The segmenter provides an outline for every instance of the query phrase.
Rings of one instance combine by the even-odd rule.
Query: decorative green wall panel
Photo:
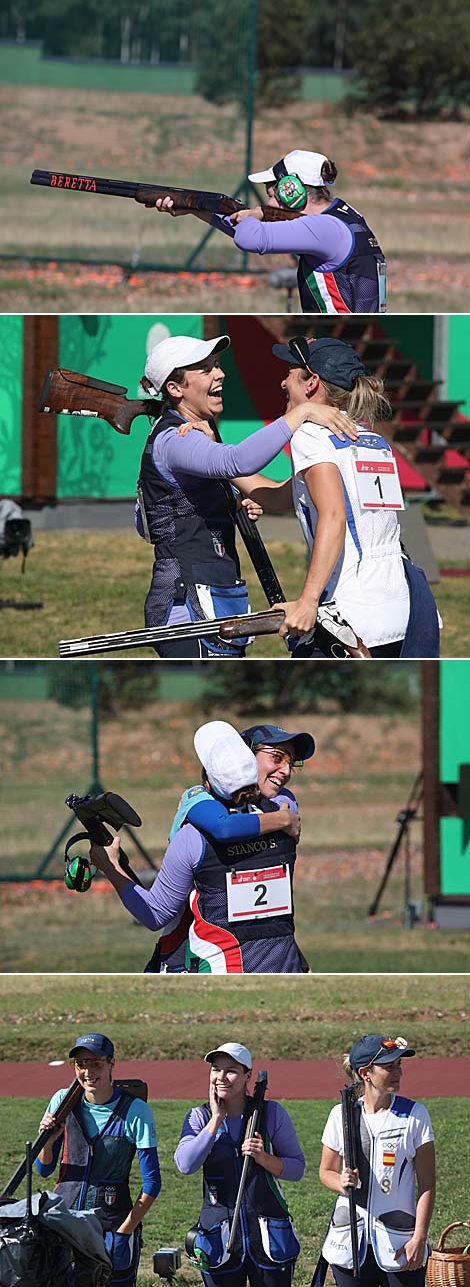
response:
[[[16,496],[21,494],[21,441],[23,336],[22,329],[23,318],[19,315],[0,316],[0,493],[4,495]]]
[[[85,316],[65,315],[60,318],[59,361],[63,367],[126,386],[129,398],[142,397],[139,384],[144,368],[147,351],[167,335],[186,334],[202,337],[203,320],[201,315],[115,315]],[[93,497],[114,498],[134,495],[142,450],[149,431],[148,422],[144,416],[134,421],[130,436],[121,436],[104,421],[67,416],[58,418],[58,469],[57,494],[59,499],[70,497]]]
[[[440,782],[454,784],[459,782],[461,764],[470,763],[470,661],[464,660],[447,661],[443,660],[440,665]],[[441,866],[441,887],[443,895],[470,895],[470,820],[459,817],[445,817],[440,820]]]
[[[450,399],[463,399],[464,403],[460,409],[463,414],[470,417],[470,315],[451,315],[448,320],[449,334],[448,377],[448,395]]]

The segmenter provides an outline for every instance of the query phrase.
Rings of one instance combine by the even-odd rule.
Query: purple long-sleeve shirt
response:
[[[174,1159],[181,1174],[192,1174],[200,1169],[211,1152],[220,1133],[227,1129],[233,1142],[239,1144],[243,1125],[243,1116],[227,1117],[217,1136],[208,1132],[201,1106],[190,1110],[184,1120],[181,1137],[174,1155]],[[302,1178],[305,1168],[305,1158],[300,1146],[292,1120],[282,1105],[275,1101],[265,1100],[265,1113],[266,1129],[271,1141],[274,1155],[281,1158],[283,1162],[283,1170],[279,1178],[283,1181],[297,1181]]]
[[[124,905],[133,917],[154,933],[168,924],[178,913],[184,905],[193,887],[194,874],[203,858],[206,845],[205,837],[190,822],[186,822],[175,835],[168,845],[160,870],[150,889],[130,883],[125,886],[120,896]],[[281,791],[273,802],[281,805],[287,803],[294,812],[298,811],[297,802],[290,791],[285,793]]]
[[[292,437],[292,432],[284,418],[280,417],[264,426],[238,444],[219,444],[196,429],[184,436],[179,436],[175,427],[164,430],[156,436],[153,446],[152,458],[155,466],[168,481],[180,481],[189,475],[210,478],[230,478],[252,474],[265,467],[286,445]]]
[[[293,220],[270,222],[261,221],[253,217],[247,217],[234,227],[227,216],[213,216],[211,223],[219,230],[232,237],[238,248],[244,251],[262,254],[271,253],[289,253],[293,255],[305,255],[326,271],[331,271],[339,267],[350,254],[353,243],[353,236],[348,226],[326,212],[316,215],[305,215]]]

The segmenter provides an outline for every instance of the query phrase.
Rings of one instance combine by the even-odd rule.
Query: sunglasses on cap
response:
[[[377,1061],[383,1050],[389,1051],[395,1049],[399,1052],[405,1050],[409,1043],[403,1038],[399,1037],[395,1039],[384,1039],[382,1040],[379,1048],[372,1059],[368,1063],[367,1067],[369,1067]],[[397,1059],[400,1058],[400,1053],[397,1053]]]

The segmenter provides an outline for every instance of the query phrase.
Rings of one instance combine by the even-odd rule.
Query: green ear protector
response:
[[[74,846],[85,841],[89,848],[91,841],[91,836],[86,832],[80,832],[72,836],[68,841],[65,848],[65,867],[64,880],[67,888],[76,892],[87,892],[90,888],[92,880],[96,874],[96,869],[90,862],[89,857],[81,852],[74,854],[70,852]]]
[[[275,189],[275,193],[281,205],[292,210],[303,210],[307,204],[308,194],[306,189],[303,183],[297,175],[288,173],[283,160],[281,160],[272,167],[276,182]]]

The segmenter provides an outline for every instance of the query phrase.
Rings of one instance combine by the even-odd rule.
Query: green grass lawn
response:
[[[391,1030],[401,1033],[416,1050],[428,1057],[468,1055],[469,976],[432,974],[417,978],[412,975],[381,976],[372,968],[366,979],[357,974],[291,977],[247,976],[243,978],[167,977],[165,981],[121,975],[118,979],[88,972],[87,976],[59,975],[0,976],[0,1047],[2,1059],[49,1061],[64,1057],[75,1029],[111,1031],[120,1059],[193,1059],[220,1042],[227,1030],[242,1032],[243,1039],[259,1060],[335,1058],[365,1031]]]
[[[0,568],[1,598],[19,605],[39,601],[44,606],[36,611],[5,606],[0,612],[0,656],[23,657],[57,657],[59,640],[140,628],[143,624],[143,606],[151,578],[152,554],[148,547],[131,532],[117,531],[105,532],[74,531],[37,533],[25,577],[21,577],[17,559],[8,560]],[[442,651],[446,657],[467,657],[470,653],[470,619],[467,608],[469,584],[465,578],[445,577],[433,590],[444,624]],[[305,545],[271,540],[268,550],[286,593],[293,599],[300,593],[305,573]],[[286,648],[277,635],[258,637],[248,652],[251,658],[287,658]],[[242,545],[240,552],[242,571],[248,583],[253,611],[266,608],[266,599]],[[142,648],[131,654],[136,657],[157,657],[151,648]]]
[[[197,1220],[201,1198],[201,1176],[182,1177],[176,1170],[173,1157],[185,1113],[192,1105],[188,1102],[157,1101],[152,1104],[157,1122],[162,1178],[161,1193],[145,1222],[143,1255],[138,1278],[138,1287],[147,1287],[159,1281],[152,1275],[152,1253],[160,1246],[184,1246],[185,1233]],[[293,1119],[307,1162],[305,1178],[299,1184],[285,1184],[284,1189],[301,1244],[301,1251],[296,1272],[298,1287],[308,1287],[331,1213],[332,1196],[318,1181],[322,1129],[333,1101],[292,1101],[287,1098],[285,1105]],[[463,1162],[462,1142],[468,1131],[468,1114],[465,1100],[430,1099],[427,1103],[435,1131],[438,1166],[437,1204],[431,1227],[431,1239],[435,1245],[442,1229],[454,1219],[465,1219],[468,1214],[467,1179]],[[25,1139],[36,1135],[44,1101],[32,1098],[24,1100],[1,1100],[0,1105],[2,1128],[2,1178],[5,1182],[20,1159]],[[183,1263],[175,1281],[181,1287],[200,1281],[199,1275],[189,1265],[183,1253]],[[132,1187],[135,1194],[139,1185],[139,1170],[134,1166]],[[32,1190],[47,1187],[37,1176]]]

